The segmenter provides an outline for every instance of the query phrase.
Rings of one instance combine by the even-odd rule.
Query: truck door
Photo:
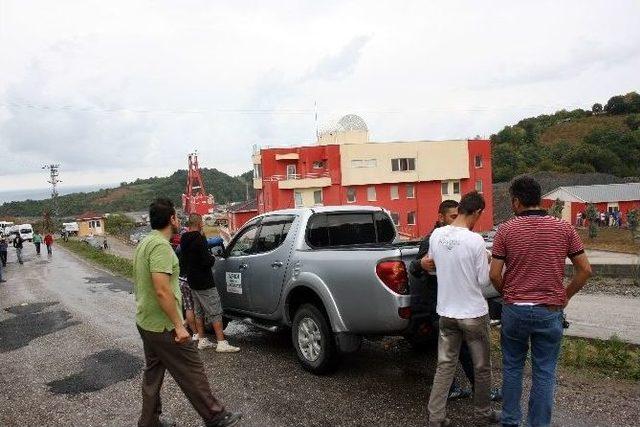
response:
[[[251,261],[250,267],[252,276],[251,277],[250,289],[254,312],[261,314],[270,314],[275,311],[279,303],[283,284],[288,270],[295,233],[289,233],[296,217],[292,215],[272,215],[262,219],[255,246],[255,255]]]
[[[254,248],[258,230],[259,230],[259,220],[255,220],[247,224],[236,236],[231,242],[225,252],[224,256],[216,260],[214,268],[214,279],[222,301],[223,307],[233,309],[249,311],[251,308],[251,299],[248,286],[252,277],[253,273],[250,267],[250,261],[255,252]]]

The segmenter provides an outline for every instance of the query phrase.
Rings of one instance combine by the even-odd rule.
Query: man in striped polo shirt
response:
[[[513,180],[510,187],[511,203],[516,217],[501,225],[494,239],[490,276],[494,286],[503,296],[501,341],[503,356],[503,405],[502,420],[503,426],[516,426],[520,424],[522,414],[520,405],[524,364],[531,342],[532,374],[532,385],[528,411],[528,425],[535,427],[550,426],[554,401],[555,373],[563,332],[563,310],[569,301],[585,284],[591,273],[591,268],[579,236],[571,224],[551,216],[541,209],[541,187],[537,181],[526,175]],[[567,256],[574,265],[575,274],[566,289],[563,284],[565,263]]]

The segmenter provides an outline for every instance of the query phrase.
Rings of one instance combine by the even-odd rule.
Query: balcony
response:
[[[331,178],[329,172],[320,172],[318,173],[297,174],[279,175],[275,175],[265,178],[264,181],[278,182],[278,189],[291,189],[314,188],[331,187]]]

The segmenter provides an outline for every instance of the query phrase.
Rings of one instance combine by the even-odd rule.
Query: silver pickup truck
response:
[[[396,230],[388,213],[377,207],[345,206],[341,207],[318,207],[276,211],[256,217],[246,224],[231,241],[214,266],[215,281],[221,297],[226,318],[240,320],[273,331],[281,327],[291,327],[293,344],[303,368],[316,373],[326,373],[336,366],[341,353],[357,351],[363,335],[401,335],[408,329],[411,312],[411,299],[407,269],[410,261],[416,258],[418,247],[416,243],[397,242]]]

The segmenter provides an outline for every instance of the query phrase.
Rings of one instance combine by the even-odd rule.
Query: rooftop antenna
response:
[[[314,101],[314,115],[315,127],[316,141],[317,141],[319,137],[318,124],[318,116],[317,101]]]
[[[60,164],[49,164],[42,167],[43,171],[45,169],[49,170],[50,176],[49,180],[47,182],[51,184],[51,196],[53,207],[53,212],[54,216],[58,216],[58,198],[59,194],[57,190],[57,184],[62,182],[59,178],[59,172]]]

